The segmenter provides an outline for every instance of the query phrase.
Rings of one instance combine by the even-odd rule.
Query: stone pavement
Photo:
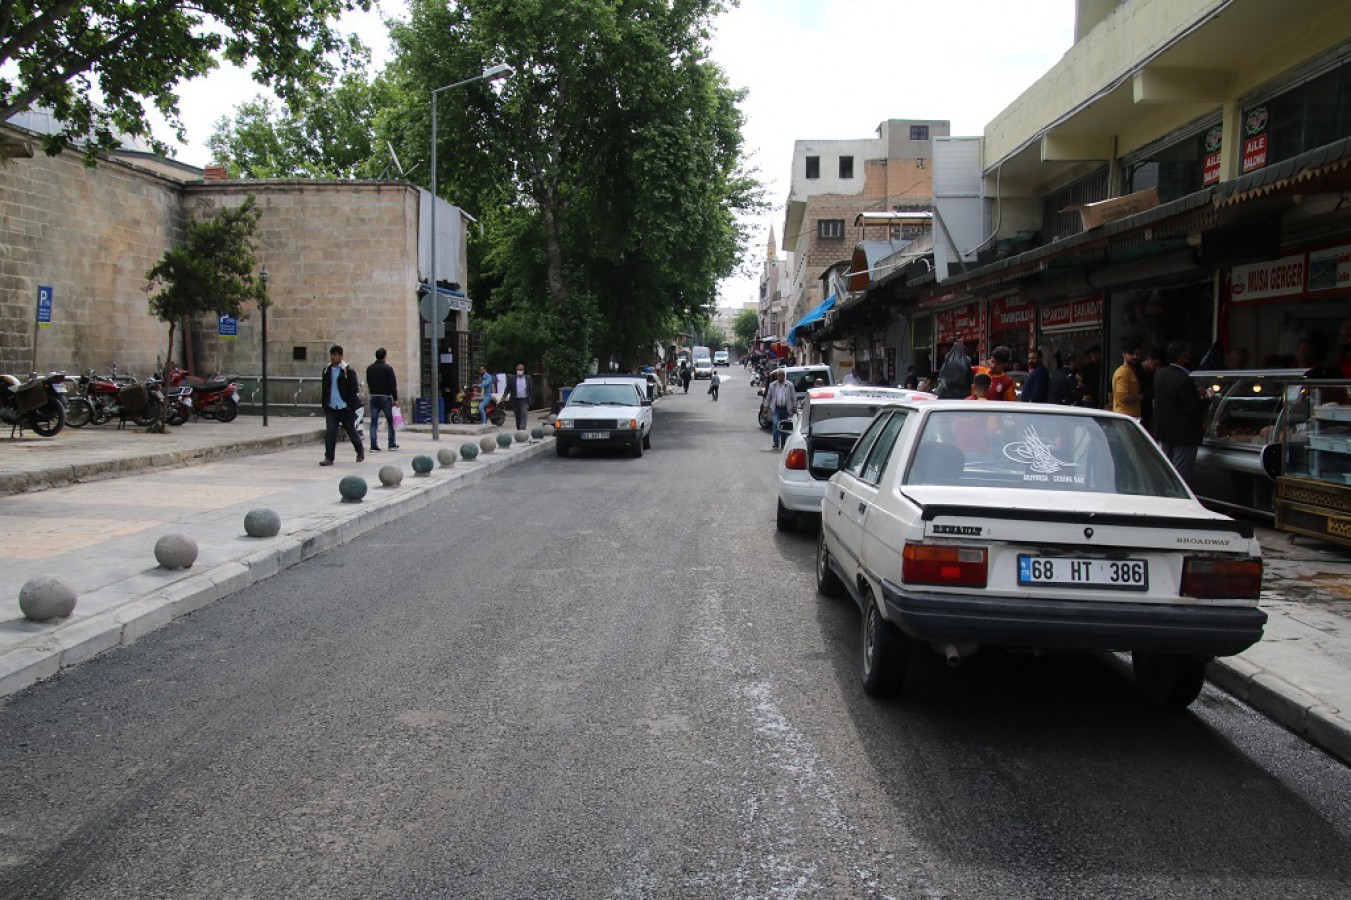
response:
[[[411,458],[499,432],[490,426],[443,426],[440,443],[432,442],[428,425],[401,431],[399,451],[368,452],[365,464],[355,464],[350,445],[339,444],[335,467],[321,468],[322,421],[274,416],[265,430],[256,417],[243,416],[231,423],[192,422],[163,436],[103,427],[64,431],[54,439],[0,440],[0,562],[6,575],[0,601],[0,697],[104,651],[131,642],[167,623],[508,466],[550,450],[551,440],[521,444],[418,477],[411,472]],[[1263,640],[1240,656],[1214,661],[1210,680],[1277,721],[1351,764],[1351,554],[1331,545],[1257,526],[1267,566],[1262,606],[1271,616]],[[62,574],[80,593],[74,616],[39,624],[22,618],[16,598],[23,583],[39,574]],[[196,566],[172,572],[157,567],[152,550],[160,535],[187,533],[200,547]],[[272,539],[248,538],[242,528],[248,510],[266,506],[281,514],[282,534]],[[361,473],[371,487],[363,503],[341,503],[336,487],[341,477]],[[381,487],[376,473],[385,463],[401,466],[405,480],[395,488]],[[534,412],[530,424],[543,422],[544,413]]]

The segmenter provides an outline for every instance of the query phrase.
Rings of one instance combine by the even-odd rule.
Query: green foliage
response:
[[[759,329],[759,319],[757,313],[752,310],[743,310],[734,318],[732,328],[738,346],[749,348],[753,343]]]
[[[709,347],[711,351],[714,351],[726,348],[729,344],[726,334],[722,329],[716,326],[712,326],[702,335],[705,346]]]
[[[87,160],[92,162],[97,151],[117,147],[119,133],[142,138],[150,134],[145,108],[148,103],[167,118],[182,140],[176,86],[180,81],[204,75],[224,60],[250,67],[254,78],[289,103],[329,76],[336,60],[354,48],[330,27],[330,21],[348,9],[371,7],[368,0],[51,0],[0,0],[0,122],[34,106],[47,106],[66,129],[46,140],[46,151],[53,154],[72,142],[85,142]]]

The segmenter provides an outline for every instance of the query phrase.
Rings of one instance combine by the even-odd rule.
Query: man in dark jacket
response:
[[[369,419],[370,443],[372,451],[379,451],[378,440],[379,419],[382,412],[385,416],[388,430],[388,445],[391,450],[399,448],[395,438],[395,428],[393,418],[393,408],[398,402],[396,372],[386,361],[387,352],[383,347],[375,351],[375,361],[366,369],[366,383],[371,407]]]
[[[523,363],[518,363],[514,374],[508,375],[504,392],[501,401],[501,405],[506,406],[509,402],[515,413],[516,430],[526,430],[528,422],[528,412],[532,405],[533,397],[532,378],[527,374]]]
[[[1076,376],[1078,368],[1078,354],[1074,351],[1069,351],[1064,355],[1062,364],[1049,379],[1048,402],[1063,405],[1074,405],[1077,398],[1076,387]]]
[[[1188,343],[1175,341],[1168,345],[1166,352],[1169,365],[1162,367],[1154,376],[1153,393],[1152,432],[1163,451],[1183,478],[1190,485],[1193,466],[1203,435],[1204,403],[1196,386],[1190,376],[1191,353]]]
[[[345,431],[357,453],[357,463],[364,462],[365,456],[363,447],[355,427],[356,411],[360,408],[359,381],[355,372],[343,359],[343,349],[339,344],[330,348],[330,365],[324,369],[321,378],[321,401],[326,419],[325,456],[320,466],[330,466],[334,464],[337,436],[339,425]]]
[[[1028,375],[1024,382],[1019,399],[1023,402],[1033,402],[1038,403],[1047,402],[1049,395],[1050,377],[1043,363],[1040,349],[1033,347],[1028,350]]]

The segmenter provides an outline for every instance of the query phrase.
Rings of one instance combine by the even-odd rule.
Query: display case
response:
[[[1192,486],[1195,493],[1208,504],[1234,511],[1263,516],[1274,516],[1276,485],[1263,464],[1262,454],[1264,447],[1280,443],[1288,388],[1305,381],[1303,369],[1200,371],[1192,373],[1193,380],[1207,398],[1203,439],[1193,470]]]
[[[1285,414],[1282,431],[1282,469],[1277,481],[1275,516],[1278,528],[1351,546],[1351,380],[1310,380],[1287,386],[1284,393]]]

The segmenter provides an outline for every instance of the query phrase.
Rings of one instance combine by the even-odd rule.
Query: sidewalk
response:
[[[490,426],[442,426],[440,442],[431,441],[430,426],[412,426],[400,433],[398,451],[368,452],[365,464],[355,464],[350,445],[339,444],[335,467],[320,468],[322,421],[274,416],[265,430],[257,418],[242,416],[231,424],[193,422],[164,436],[102,428],[63,431],[56,439],[10,440],[0,435],[0,553],[7,586],[0,600],[0,697],[114,647],[130,643],[167,623],[508,466],[550,450],[551,439],[520,444],[419,477],[412,474],[411,459],[499,432]],[[1267,568],[1262,605],[1270,617],[1263,640],[1240,656],[1216,660],[1210,668],[1211,681],[1351,765],[1351,552],[1258,525]],[[22,618],[17,601],[20,587],[39,574],[62,574],[80,594],[75,614],[65,621],[35,623]],[[191,536],[200,548],[195,566],[172,572],[157,567],[152,548],[160,536],[177,531]],[[282,516],[282,534],[269,540],[246,537],[243,516],[257,507],[272,508]],[[347,474],[362,474],[370,490],[361,504],[341,503],[336,484]],[[386,464],[399,464],[405,476],[399,487],[382,488],[377,473]],[[543,411],[531,413],[532,426],[545,420]]]

